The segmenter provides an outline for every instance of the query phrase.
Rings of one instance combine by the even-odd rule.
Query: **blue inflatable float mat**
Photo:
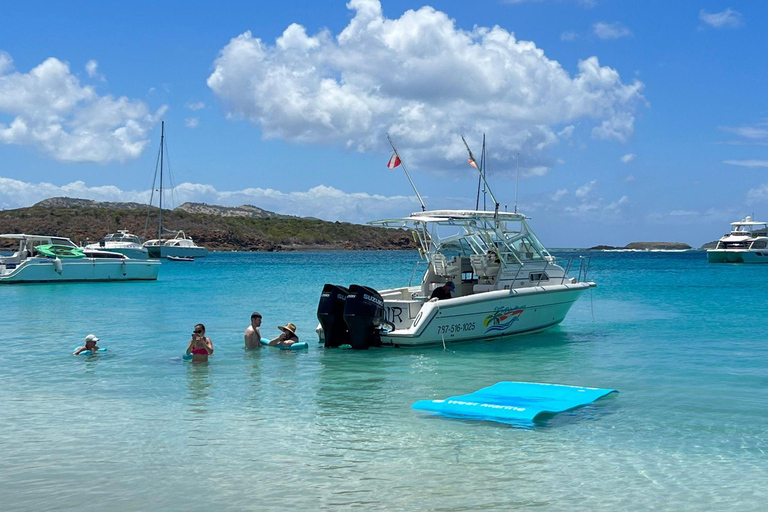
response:
[[[76,355],[93,355],[93,351],[89,350],[86,350],[82,352]],[[102,347],[97,350],[96,353],[102,353],[108,350],[107,349],[107,348]],[[76,347],[73,351],[73,353],[83,347],[78,346],[80,347]]]
[[[290,346],[280,345],[269,345],[269,340],[262,338],[260,341],[263,346],[269,346],[283,350],[300,350],[308,348],[308,343],[304,341],[300,341],[292,344]]]
[[[451,417],[485,420],[510,423],[531,422],[542,413],[555,414],[588,404],[618,390],[569,386],[565,385],[517,382],[501,382],[469,394],[452,397],[442,400],[421,400],[412,405],[412,409],[428,411]]]

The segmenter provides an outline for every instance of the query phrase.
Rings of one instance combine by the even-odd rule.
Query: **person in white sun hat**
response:
[[[93,334],[90,334],[86,336],[84,345],[76,350],[73,354],[78,355],[84,351],[90,350],[92,353],[97,351],[100,347],[97,346],[97,342],[101,340]]]

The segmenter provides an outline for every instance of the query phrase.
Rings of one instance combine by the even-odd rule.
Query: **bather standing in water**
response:
[[[260,334],[260,328],[262,320],[262,315],[255,311],[251,316],[251,323],[245,332],[244,337],[245,349],[253,349],[260,348],[261,335]]]
[[[210,338],[205,337],[205,326],[202,324],[197,324],[194,328],[191,339],[187,348],[186,354],[192,354],[193,358],[192,359],[193,362],[207,362],[209,356],[213,354],[214,350]]]

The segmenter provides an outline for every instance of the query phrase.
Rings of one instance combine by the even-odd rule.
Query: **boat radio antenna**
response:
[[[497,214],[499,210],[499,203],[496,199],[491,188],[488,183],[484,174],[481,168],[477,164],[477,162],[470,148],[463,135],[461,137],[469,154],[470,160],[470,164],[478,170],[485,186],[485,188],[490,195],[495,205],[495,213]]]
[[[519,151],[517,154],[517,166],[516,179],[515,196],[514,213],[517,213],[518,200],[519,182]]]
[[[390,164],[387,166],[391,169],[393,169],[399,165],[402,165],[404,171],[419,201],[421,205],[422,211],[426,211],[425,204],[414,183],[407,169],[403,160],[400,156],[393,142],[388,133],[386,135],[389,142],[393,149],[396,160],[390,158]]]

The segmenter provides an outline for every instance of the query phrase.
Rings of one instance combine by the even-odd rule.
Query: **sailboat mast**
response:
[[[162,212],[163,190],[163,164],[164,142],[164,121],[161,121],[161,137],[160,160],[160,178],[159,201],[159,214],[158,237],[159,242],[162,238]]]

